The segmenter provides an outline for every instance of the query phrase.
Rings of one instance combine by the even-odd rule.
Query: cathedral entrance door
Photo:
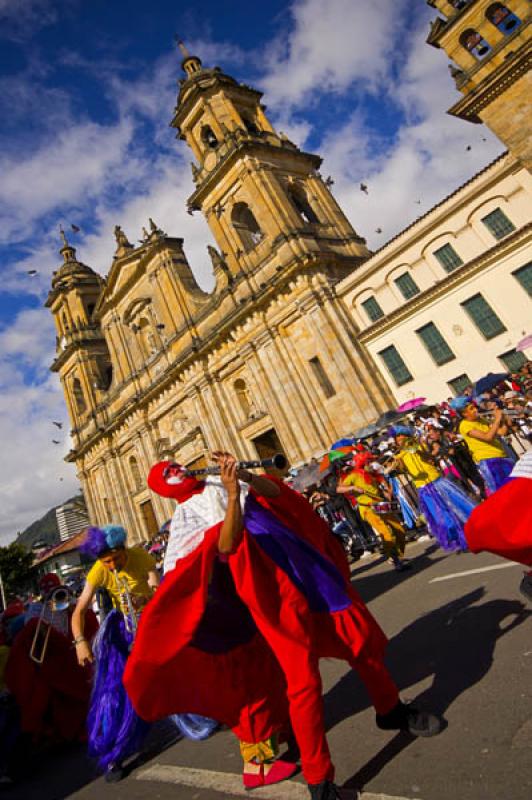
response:
[[[146,532],[149,539],[151,539],[154,535],[158,533],[159,527],[156,519],[151,500],[140,503],[140,508]]]
[[[284,450],[275,429],[272,428],[252,439],[252,441],[256,449],[258,456],[261,460],[271,457],[277,453],[284,453]],[[265,471],[273,475],[282,475],[286,474],[286,469],[282,471],[272,468],[265,469]]]

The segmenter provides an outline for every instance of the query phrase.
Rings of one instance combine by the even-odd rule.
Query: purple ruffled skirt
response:
[[[464,525],[477,504],[464,491],[453,482],[445,478],[441,477],[418,489],[420,508],[426,520],[429,531],[438,541],[441,547],[446,551],[459,550],[467,550],[467,545],[464,533]]]
[[[510,477],[510,473],[515,465],[511,459],[503,457],[497,457],[495,458],[485,459],[478,462],[477,466],[485,484],[486,490],[486,494],[489,496],[506,484]]]

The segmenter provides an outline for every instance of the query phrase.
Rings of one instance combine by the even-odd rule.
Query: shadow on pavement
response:
[[[430,556],[436,551],[442,552],[437,545],[430,545],[423,553],[409,560],[410,569],[400,572],[396,571],[391,564],[385,572],[380,571],[372,574],[366,574],[373,568],[386,562],[384,558],[372,562],[354,570],[351,575],[351,584],[359,593],[366,604],[375,598],[398,586],[424,570],[449,557],[445,554],[435,557]]]
[[[478,588],[424,615],[405,628],[390,641],[387,661],[394,678],[402,691],[433,675],[432,685],[415,699],[416,706],[442,715],[462,693],[483,679],[492,666],[495,646],[500,638],[527,620],[532,614],[520,601],[499,599],[478,604],[486,594],[483,588]],[[348,717],[368,707],[367,695],[358,677],[350,671],[325,696],[326,724],[328,730]],[[414,740],[401,732],[346,782],[347,787],[360,789]]]

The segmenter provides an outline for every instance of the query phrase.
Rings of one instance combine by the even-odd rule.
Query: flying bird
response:
[[[483,137],[482,137],[481,141],[483,142],[487,142],[487,138]]]
[[[32,269],[27,271],[27,274],[32,277],[36,276],[38,273],[39,272],[35,269]]]
[[[368,188],[366,184],[362,183],[360,183],[360,191],[364,192],[364,193],[368,194]]]
[[[419,205],[420,203],[421,205],[421,200],[419,199],[417,200],[414,201],[414,202]]]
[[[71,228],[74,233],[79,233],[81,229],[80,227],[74,224],[71,224]]]
[[[472,149],[471,145],[467,145],[465,149],[467,150],[465,151],[471,151]]]
[[[376,229],[375,228],[375,232],[378,234],[381,234],[382,233],[382,229],[380,227]]]
[[[60,441],[58,440],[52,440],[52,444],[53,443],[57,445],[61,444],[60,443]]]
[[[57,428],[62,429],[64,423],[56,421],[52,421],[52,424],[56,426]]]

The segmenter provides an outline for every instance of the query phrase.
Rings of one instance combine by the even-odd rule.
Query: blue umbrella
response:
[[[330,449],[333,450],[342,447],[349,447],[354,445],[355,443],[353,438],[342,438],[331,445]]]
[[[489,373],[475,382],[473,393],[476,397],[477,396],[489,391],[503,381],[508,378],[508,373]]]

